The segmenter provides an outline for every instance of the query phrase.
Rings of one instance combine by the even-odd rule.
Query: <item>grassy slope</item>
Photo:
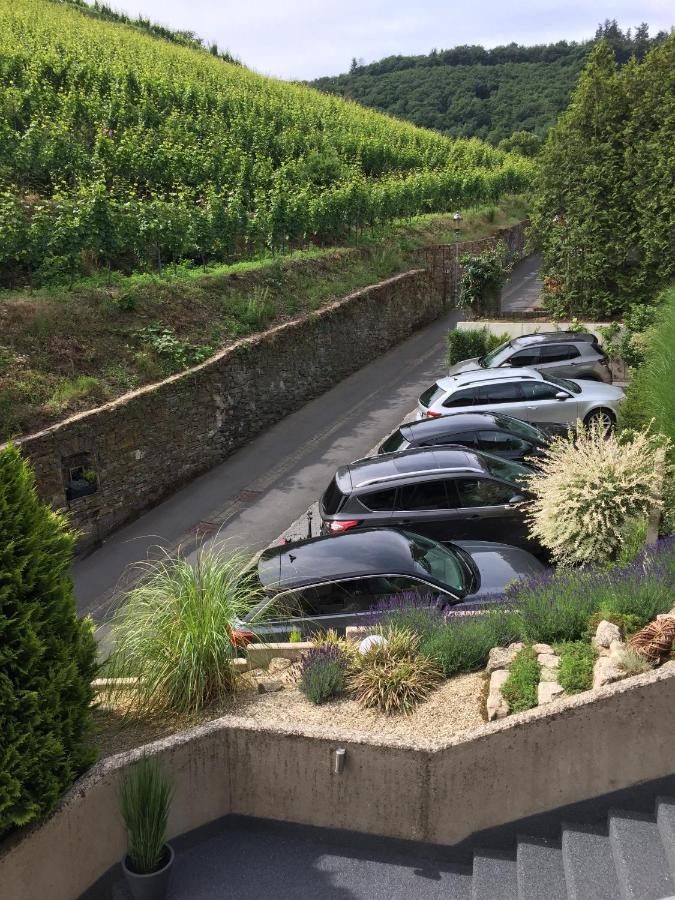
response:
[[[71,291],[4,292],[0,297],[0,440],[21,432],[27,433],[185,367],[238,337],[250,334],[410,267],[410,251],[430,243],[451,242],[455,239],[452,220],[447,216],[426,216],[370,230],[351,246],[303,251],[225,266],[168,272],[161,278],[145,275],[107,279],[84,279]],[[513,198],[497,207],[484,207],[465,213],[462,241],[487,235],[497,227],[513,224],[526,216],[527,208],[521,198]]]

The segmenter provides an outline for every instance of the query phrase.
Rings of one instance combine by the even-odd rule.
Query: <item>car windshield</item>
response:
[[[470,570],[468,563],[463,557],[440,544],[416,534],[404,532],[409,542],[412,557],[419,571],[432,576],[456,593],[465,594],[471,590],[477,574]]]
[[[530,441],[535,441],[543,443],[547,442],[546,435],[539,429],[523,421],[507,416],[500,415],[494,417],[494,421],[498,428],[516,435]]]
[[[512,348],[510,342],[506,342],[486,354],[478,360],[481,367],[486,368],[491,368],[499,365],[506,360]]]
[[[401,433],[400,429],[398,429],[384,441],[380,448],[380,453],[386,453],[395,452],[399,450],[404,449],[409,446],[409,445]]]
[[[577,394],[581,393],[581,387],[576,383],[567,379],[564,379],[552,376],[547,373],[546,376],[546,381],[571,393]]]
[[[422,405],[429,408],[433,403],[445,394],[445,392],[438,384],[434,384],[420,395],[419,400]]]
[[[501,458],[488,453],[481,453],[480,457],[487,470],[495,477],[519,486],[526,487],[529,478],[533,473],[531,469],[526,466],[514,461]]]

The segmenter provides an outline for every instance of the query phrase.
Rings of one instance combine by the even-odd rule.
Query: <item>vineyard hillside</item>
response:
[[[264,248],[279,250],[343,239],[350,231],[404,217],[485,202],[528,187],[532,164],[475,140],[453,140],[304,87],[268,79],[214,55],[157,38],[131,26],[103,20],[57,0],[13,0],[0,7],[0,281],[7,287],[65,282],[99,271],[157,271],[182,259],[202,264],[248,257]]]

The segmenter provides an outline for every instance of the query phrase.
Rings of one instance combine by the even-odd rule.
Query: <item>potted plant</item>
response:
[[[166,840],[167,821],[169,808],[173,792],[171,782],[155,759],[143,756],[122,783],[120,790],[120,805],[128,840],[127,854],[122,861],[122,866],[127,883],[134,900],[163,900],[166,895],[175,853]]]

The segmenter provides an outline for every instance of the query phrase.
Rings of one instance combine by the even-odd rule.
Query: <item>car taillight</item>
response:
[[[342,533],[353,527],[358,526],[361,522],[358,520],[347,520],[343,521],[333,521],[329,523],[329,531],[332,533]]]
[[[430,410],[427,410],[425,414],[426,417],[431,418],[442,417],[442,413]]]
[[[254,640],[255,636],[252,631],[232,629],[230,633],[230,640],[233,646],[238,647],[245,647]]]

